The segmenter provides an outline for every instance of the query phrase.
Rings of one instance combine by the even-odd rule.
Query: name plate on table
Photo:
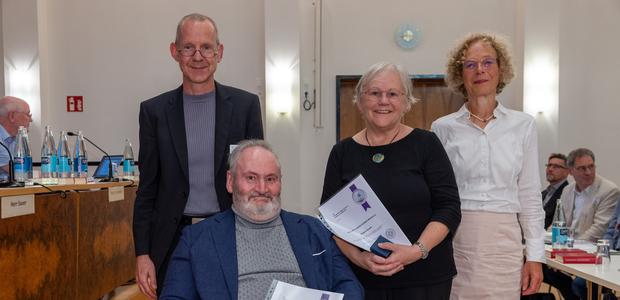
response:
[[[122,186],[116,186],[114,187],[109,187],[108,190],[108,196],[109,202],[121,201],[124,200],[124,187]]]
[[[34,194],[29,195],[9,196],[1,197],[1,218],[4,219],[12,217],[27,215],[35,213],[35,203]]]

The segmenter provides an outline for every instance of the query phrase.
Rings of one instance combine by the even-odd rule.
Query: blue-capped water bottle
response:
[[[44,183],[49,184],[51,178],[55,177],[56,161],[56,152],[55,143],[53,138],[51,126],[45,126],[45,132],[42,143],[41,152],[41,178]]]
[[[27,178],[27,171],[26,152],[24,148],[24,143],[23,128],[24,127],[20,126],[16,138],[16,142],[15,149],[13,157],[13,163],[14,161],[13,167],[15,179],[18,182],[25,182]]]
[[[125,138],[125,143],[123,155],[123,176],[128,177],[130,177],[135,176],[134,163],[134,156],[133,152],[132,145],[128,138]]]
[[[71,155],[69,149],[67,135],[66,131],[61,131],[57,151],[58,162],[57,169],[57,178],[71,178],[72,162]]]
[[[21,142],[23,146],[24,152],[24,163],[26,179],[32,179],[33,177],[33,171],[32,156],[29,141],[28,132],[26,128],[22,126],[20,126],[18,130],[22,132],[22,137]]]
[[[78,130],[74,149],[74,163],[73,167],[74,173],[74,177],[81,177],[85,178],[88,177],[88,161],[86,149],[85,147],[83,134],[81,130]]]
[[[561,201],[557,200],[556,208],[552,225],[552,249],[561,249],[566,248],[567,244],[568,234],[568,229],[564,212],[562,208]]]

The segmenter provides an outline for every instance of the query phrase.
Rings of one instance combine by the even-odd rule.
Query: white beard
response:
[[[260,195],[261,197],[270,198],[270,202],[258,204],[257,202],[251,200],[251,198],[259,196],[258,195],[252,194],[249,198],[243,199],[235,190],[233,193],[233,205],[238,209],[240,213],[246,216],[250,219],[254,221],[259,221],[259,222],[271,219],[280,213],[281,203],[279,195],[278,196],[264,195]]]

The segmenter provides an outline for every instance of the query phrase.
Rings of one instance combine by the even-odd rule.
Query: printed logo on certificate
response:
[[[326,202],[319,207],[319,218],[332,233],[346,241],[363,249],[385,257],[389,256],[389,252],[380,248],[376,245],[381,242],[390,242],[410,246],[411,243],[364,178],[361,174],[360,174]]]

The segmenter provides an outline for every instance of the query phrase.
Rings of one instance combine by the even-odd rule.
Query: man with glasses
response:
[[[545,229],[549,228],[552,223],[556,207],[557,201],[560,197],[564,188],[568,185],[567,179],[569,172],[566,162],[567,159],[565,155],[560,153],[552,153],[549,157],[546,166],[546,178],[549,183],[548,187],[542,191],[543,207],[545,211]]]
[[[231,207],[231,197],[226,188],[226,162],[231,146],[244,139],[263,138],[263,133],[260,104],[257,96],[242,90],[222,85],[214,80],[214,74],[223,56],[224,45],[219,40],[217,26],[211,18],[198,14],[191,14],[182,18],[177,27],[176,38],[170,45],[171,56],[179,65],[182,75],[182,86],[141,103],[139,119],[140,157],[140,182],[135,203],[133,231],[136,255],[136,279],[141,291],[153,299],[160,293],[166,271],[169,258],[178,241],[182,227]]]
[[[27,102],[16,97],[8,96],[0,98],[0,141],[10,149],[12,155],[15,148],[16,142],[16,136],[18,132],[18,128],[23,125],[27,130],[32,119],[29,106]],[[0,179],[5,179],[8,177],[9,169],[9,163],[10,157],[5,148],[0,146]]]
[[[564,190],[560,199],[566,218],[566,223],[574,232],[575,239],[588,240],[594,242],[603,236],[607,228],[608,223],[613,214],[620,192],[614,183],[596,174],[595,159],[593,152],[585,148],[580,148],[570,152],[567,158],[567,162],[570,173],[574,178],[575,182],[568,185]]]

